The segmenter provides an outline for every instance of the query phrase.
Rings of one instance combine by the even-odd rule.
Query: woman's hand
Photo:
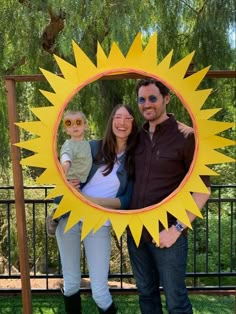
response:
[[[89,196],[83,193],[81,193],[85,198],[92,202],[105,208],[112,209],[120,209],[121,205],[119,198],[107,198],[95,197]]]
[[[98,205],[101,205],[99,201],[99,198],[94,197],[90,196],[87,195],[81,192],[81,193],[84,197],[85,198],[90,201]]]

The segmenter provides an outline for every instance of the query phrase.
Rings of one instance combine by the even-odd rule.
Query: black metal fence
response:
[[[187,285],[189,290],[234,290],[236,285],[236,222],[236,185],[214,185],[212,189],[212,194],[203,210],[204,219],[196,219],[193,225],[193,231],[189,231],[189,252],[187,272]],[[62,283],[62,276],[59,255],[55,238],[49,238],[46,233],[45,224],[46,217],[53,209],[52,201],[44,199],[51,187],[34,187],[24,187],[27,227],[31,285],[33,291],[55,292],[59,290]],[[17,242],[15,210],[14,191],[13,187],[0,187],[0,293],[4,291],[20,290],[20,275],[19,258]],[[136,289],[128,257],[125,234],[119,241],[112,233],[112,251],[109,280],[111,291],[135,292]],[[81,290],[85,292],[90,290],[88,278],[88,271],[82,245],[81,250],[82,261],[81,259],[82,285]]]

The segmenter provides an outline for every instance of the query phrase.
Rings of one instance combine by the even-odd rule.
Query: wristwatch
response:
[[[178,222],[177,221],[174,225],[177,231],[181,233],[182,233],[182,232],[184,229],[184,227]]]

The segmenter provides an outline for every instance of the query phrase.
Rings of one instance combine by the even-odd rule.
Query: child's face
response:
[[[85,131],[86,131],[87,127],[87,125],[83,118],[80,114],[67,114],[63,121],[65,129],[68,135],[70,135],[72,140],[78,140],[76,141],[83,140]]]

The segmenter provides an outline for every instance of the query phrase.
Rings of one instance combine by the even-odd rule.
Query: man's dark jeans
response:
[[[182,234],[171,248],[158,248],[151,242],[142,243],[138,248],[134,242],[132,236],[128,234],[127,236],[129,253],[134,275],[139,293],[139,301],[142,314],[163,314],[159,286],[163,287],[166,299],[167,308],[170,314],[192,314],[192,307],[188,297],[185,281],[186,264],[188,247],[187,238]]]

